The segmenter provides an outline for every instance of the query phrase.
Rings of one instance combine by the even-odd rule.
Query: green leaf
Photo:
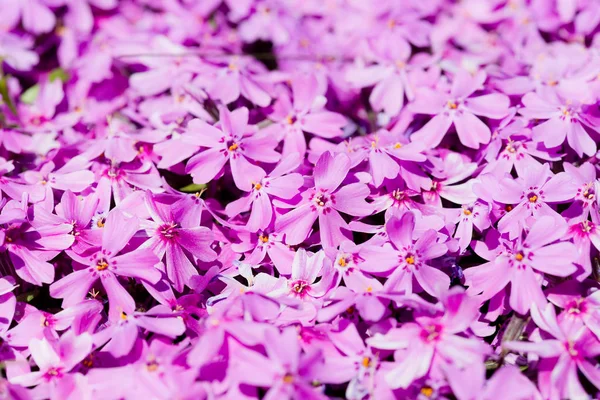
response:
[[[10,75],[5,75],[0,78],[0,95],[3,101],[8,107],[12,113],[16,116],[17,115],[17,111],[15,106],[9,94],[8,89],[8,84],[7,80],[9,76]]]
[[[190,184],[179,189],[180,191],[188,193],[192,193],[201,192],[206,189],[207,185],[205,184]]]
[[[40,89],[40,85],[39,84],[35,84],[22,93],[20,97],[21,102],[28,104],[33,104],[38,96],[39,94]]]
[[[56,79],[60,79],[63,83],[69,81],[70,77],[68,72],[61,68],[57,68],[53,70],[52,70],[49,75],[49,81],[53,83]]]

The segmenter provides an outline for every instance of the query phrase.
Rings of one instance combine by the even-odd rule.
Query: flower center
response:
[[[159,364],[154,357],[149,357],[147,363],[146,362],[146,367],[149,372],[153,372],[157,370],[159,366]]]
[[[404,191],[397,189],[395,189],[392,193],[392,197],[396,200],[398,201],[402,200],[405,196],[405,195]]]
[[[303,295],[307,291],[308,291],[309,286],[307,282],[305,281],[300,281],[302,280],[292,283],[291,288],[293,292],[299,295]]]
[[[409,253],[405,258],[406,263],[410,265],[414,265],[415,263],[415,257],[414,255]]]
[[[175,236],[176,236],[177,232],[176,230],[178,226],[178,224],[177,224],[173,222],[166,224],[162,225],[159,229],[160,233],[164,238],[171,239]]]
[[[570,340],[568,340],[566,346],[566,348],[568,352],[572,357],[576,357],[579,355],[579,351],[575,348],[574,342]]]
[[[52,367],[48,369],[45,374],[46,378],[50,378],[49,379],[61,376],[62,375],[61,370],[61,369],[56,367]]]
[[[260,236],[259,234],[259,240],[263,243],[267,243],[269,240],[269,236],[265,234],[261,234]]]
[[[98,228],[102,228],[104,227],[106,222],[106,218],[102,217],[98,218],[96,225]]]
[[[458,104],[454,101],[449,100],[447,103],[447,107],[450,109],[455,110],[458,108]]]
[[[429,386],[423,386],[420,391],[421,394],[428,398],[431,398],[434,392],[433,388],[432,388]]]
[[[396,149],[400,149],[402,146],[402,144],[398,142],[394,144],[393,148]]]
[[[527,197],[528,197],[528,201],[531,203],[536,203],[538,199],[538,195],[532,192],[533,193],[529,193]]]
[[[239,145],[237,143],[233,142],[228,146],[228,150],[231,152],[235,152],[239,147]]]
[[[430,342],[435,340],[439,338],[441,334],[441,327],[433,324],[426,327],[425,327],[423,332],[425,337],[426,341]]]
[[[109,266],[108,262],[104,259],[101,259],[97,261],[96,268],[98,271],[102,271],[106,270]]]
[[[369,368],[371,365],[371,358],[367,356],[363,357],[363,358],[361,362],[361,365],[366,368]]]
[[[595,190],[590,186],[592,185],[588,184],[582,194],[582,198],[583,197],[588,200],[594,200],[595,196]]]
[[[254,189],[256,190],[260,190],[262,188],[262,184],[260,183],[255,183],[254,185]]]
[[[512,206],[514,205],[506,204],[504,208],[506,212],[508,212],[512,211],[514,207]]]
[[[505,151],[513,154],[517,152],[519,145],[518,143],[511,141],[509,141],[506,146]]]
[[[324,194],[318,194],[314,199],[315,203],[319,206],[321,207],[325,207],[329,201],[329,198]]]
[[[345,267],[349,264],[349,260],[345,257],[340,257],[338,261],[338,265],[341,267]]]
[[[516,260],[520,262],[521,261],[524,259],[524,253],[520,251],[516,253],[514,257]]]
[[[467,216],[471,215],[472,213],[472,209],[467,208],[463,208],[463,214]]]
[[[587,220],[583,221],[582,221],[580,225],[583,232],[589,233],[593,228],[593,224],[589,223],[591,222]]]
[[[289,384],[293,383],[294,379],[293,375],[289,373],[286,373],[283,377],[282,379],[284,383]]]

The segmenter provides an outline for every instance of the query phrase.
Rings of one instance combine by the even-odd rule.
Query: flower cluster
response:
[[[600,138],[600,3],[596,0],[289,0],[0,0],[0,399],[365,399],[550,400],[598,398],[600,385],[600,219],[597,144]]]

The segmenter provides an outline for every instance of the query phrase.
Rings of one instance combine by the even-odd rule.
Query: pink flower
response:
[[[584,398],[588,396],[577,375],[578,370],[596,387],[600,386],[600,370],[596,368],[594,359],[600,354],[600,350],[597,345],[598,341],[585,327],[574,333],[566,333],[558,323],[553,305],[549,304],[542,308],[534,304],[531,309],[531,315],[533,320],[540,329],[550,334],[553,339],[548,339],[537,342],[507,342],[504,347],[514,351],[537,354],[542,358],[539,374],[541,392],[545,398]]]
[[[314,171],[314,188],[309,189],[302,194],[302,200],[295,209],[277,219],[275,226],[278,231],[286,235],[285,242],[292,245],[298,244],[305,240],[315,220],[319,219],[320,232],[322,243],[325,248],[332,247],[338,242],[345,238],[342,229],[348,229],[347,225],[339,213],[340,212],[356,216],[362,216],[369,215],[372,210],[369,204],[364,200],[369,195],[369,188],[363,183],[352,183],[339,188],[342,183],[346,178],[350,168],[350,160],[345,154],[333,154],[326,151],[319,159]]]
[[[75,337],[73,333],[64,335],[61,339],[56,342],[50,342],[47,338],[39,339],[32,339],[29,344],[29,348],[33,360],[39,369],[39,371],[31,372],[14,377],[10,379],[12,383],[16,383],[26,386],[40,385],[38,391],[52,393],[52,398],[55,398],[54,392],[62,379],[92,351],[92,339],[90,335],[85,333]]]
[[[561,146],[566,138],[569,145],[580,157],[584,154],[593,155],[596,151],[596,145],[594,141],[586,131],[585,126],[600,133],[594,120],[587,114],[584,106],[575,102],[562,100],[559,96],[546,90],[543,95],[535,93],[527,93],[522,100],[525,107],[519,110],[521,114],[531,119],[546,120],[533,128],[533,137],[537,140],[542,141],[548,148]]]
[[[292,92],[291,97],[284,91],[277,99],[268,117],[277,123],[268,127],[264,131],[277,136],[283,135],[284,144],[283,151],[284,156],[297,154],[303,157],[306,151],[306,142],[303,131],[325,138],[334,138],[343,135],[342,129],[348,122],[343,115],[329,111],[324,108],[326,100],[321,93],[316,77],[312,74],[297,74],[291,80],[291,86]]]
[[[229,217],[232,218],[245,211],[251,210],[250,215],[246,224],[246,228],[251,232],[256,232],[259,230],[263,230],[270,226],[274,216],[273,203],[278,201],[277,198],[287,200],[291,199],[301,191],[299,189],[304,185],[304,179],[300,174],[291,172],[297,168],[299,162],[298,158],[290,155],[283,160],[266,176],[264,172],[254,178],[251,183],[252,189],[248,195],[228,204],[225,210]]]
[[[213,234],[207,227],[199,226],[200,222],[193,213],[186,212],[186,210],[171,203],[169,196],[153,196],[150,192],[146,192],[145,200],[153,222],[146,224],[150,239],[141,246],[151,250],[160,259],[165,259],[167,276],[171,281],[176,291],[182,292],[184,285],[190,285],[190,279],[198,273],[193,263],[194,257],[206,262],[216,260],[217,254],[209,247],[215,238]]]
[[[379,274],[386,272],[389,276],[384,286],[390,291],[403,292],[407,294],[418,291],[414,287],[420,287],[431,295],[436,296],[449,287],[450,279],[445,273],[431,266],[427,262],[432,259],[442,256],[448,251],[447,246],[437,241],[437,231],[429,229],[416,235],[415,228],[415,213],[407,212],[399,218],[394,216],[386,224],[386,231],[389,237],[391,246],[364,246],[359,253],[365,260],[363,271]]]
[[[449,94],[440,94],[430,89],[423,88],[417,92],[417,97],[410,107],[413,112],[434,115],[429,122],[412,136],[412,141],[423,141],[427,145],[433,147],[438,145],[453,123],[461,143],[468,147],[477,149],[482,144],[487,144],[491,137],[491,131],[484,122],[475,115],[496,119],[500,119],[508,114],[509,100],[507,96],[497,93],[493,93],[472,97],[473,93],[481,89],[487,77],[484,71],[480,71],[473,76],[463,70],[459,70],[456,74],[452,83],[452,87]]]
[[[559,220],[561,216],[547,203],[559,203],[573,199],[577,192],[577,187],[568,173],[564,172],[553,175],[550,171],[550,167],[546,164],[542,166],[532,166],[526,170],[526,174],[515,179],[506,176],[499,179],[497,188],[492,195],[494,200],[513,207],[498,223],[498,227],[501,232],[511,232],[511,237],[517,232],[530,225],[532,218],[538,218],[544,216],[550,216]]]
[[[478,314],[478,303],[468,298],[458,291],[454,290],[446,295],[449,299],[458,297],[456,300],[449,302],[444,315],[436,317],[422,316],[416,318],[414,322],[407,323],[398,328],[394,328],[383,334],[377,334],[367,340],[368,345],[377,349],[398,350],[393,357],[397,360],[394,367],[385,377],[386,382],[392,389],[401,388],[406,388],[415,380],[428,374],[432,368],[446,364],[451,368],[463,368],[472,364],[481,363],[485,356],[490,350],[488,345],[477,340],[473,340],[459,335],[475,320]]]
[[[186,169],[194,178],[194,183],[202,184],[210,181],[217,176],[227,162],[229,160],[234,181],[237,187],[245,191],[251,191],[253,187],[252,182],[258,180],[265,173],[259,166],[252,164],[248,159],[272,164],[280,159],[280,154],[273,150],[277,143],[277,139],[259,132],[255,133],[252,127],[248,127],[248,109],[240,108],[233,112],[229,112],[226,108],[220,108],[221,120],[219,129],[200,120],[195,120],[195,124],[191,123],[187,128],[197,130],[201,134],[193,136],[190,140],[192,144],[208,148],[190,159],[187,164]]]
[[[68,253],[71,258],[83,266],[83,268],[72,272],[51,285],[50,292],[53,297],[64,299],[64,305],[75,304],[85,298],[92,285],[100,279],[108,297],[110,308],[109,313],[112,318],[118,318],[121,312],[131,313],[135,308],[135,303],[132,297],[119,282],[117,276],[143,279],[152,283],[157,282],[160,278],[160,272],[153,266],[160,261],[150,249],[139,249],[123,254],[119,254],[138,230],[139,223],[135,217],[127,218],[120,210],[116,209],[109,213],[103,230],[101,247],[89,251],[81,255],[72,252]]]
[[[544,273],[565,278],[576,271],[575,261],[576,249],[572,242],[562,242],[554,243],[565,235],[567,228],[565,223],[559,223],[553,218],[549,216],[543,216],[536,221],[524,240],[518,239],[503,252],[492,262],[468,269],[464,272],[469,291],[475,294],[482,293],[482,299],[488,299],[503,289],[507,284],[511,282],[510,306],[516,311],[522,314],[527,313],[533,303],[541,307],[545,305],[546,299],[540,287]]]

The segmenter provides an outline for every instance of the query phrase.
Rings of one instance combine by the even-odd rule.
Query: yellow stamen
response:
[[[458,105],[454,102],[453,101],[449,101],[448,100],[447,105],[450,109],[457,109]]]
[[[472,214],[472,212],[468,209],[464,209],[463,212],[463,214],[467,215],[467,216]]]
[[[103,271],[107,269],[109,265],[105,260],[101,260],[97,262],[96,269],[99,271]]]
[[[84,359],[82,363],[85,367],[90,368],[93,366],[93,357],[91,354],[87,356],[86,359]]]
[[[373,291],[373,288],[370,286],[368,286],[365,290],[365,292],[370,293],[374,292]]]
[[[428,386],[425,386],[421,388],[420,393],[429,398],[432,396],[434,391],[433,388],[432,388]]]
[[[293,375],[289,373],[288,373],[284,375],[282,379],[284,383],[289,384],[293,383],[294,379]]]
[[[239,145],[236,143],[234,143],[228,147],[229,151],[234,151],[238,149]]]
[[[105,220],[104,218],[100,218],[100,220],[99,218],[96,224],[98,228],[103,228],[105,225]]]
[[[370,367],[371,365],[371,358],[366,356],[364,357],[363,358],[361,364],[366,368]]]
[[[128,317],[126,313],[122,311],[120,315],[120,318],[123,320],[127,320]]]
[[[264,243],[267,243],[269,241],[269,237],[270,236],[262,234],[264,235],[259,235],[259,240]]]
[[[406,263],[412,265],[415,263],[415,259],[413,255],[410,255],[405,258]]]
[[[534,203],[538,200],[538,196],[536,195],[532,195],[528,198],[529,202]]]
[[[342,267],[346,267],[347,266],[347,262],[345,258],[343,257],[339,259],[338,264],[338,265]]]
[[[520,252],[515,255],[515,259],[518,261],[522,261],[524,258],[524,254],[521,252]]]
[[[256,190],[260,190],[262,187],[263,186],[259,183],[255,183],[257,184],[254,184],[254,189]]]
[[[402,144],[398,142],[396,143],[395,143],[393,147],[395,148],[393,149],[400,149],[402,146]]]
[[[157,370],[159,366],[158,362],[152,358],[147,362],[147,369],[149,372],[153,372]]]

